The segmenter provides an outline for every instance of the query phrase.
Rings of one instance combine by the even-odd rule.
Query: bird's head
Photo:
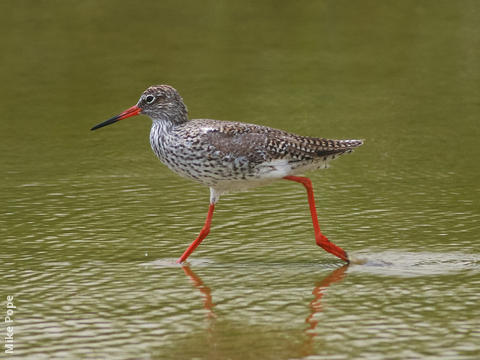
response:
[[[136,105],[131,107],[119,114],[91,128],[91,130],[94,130],[135,115],[144,114],[149,116],[155,121],[166,121],[174,124],[178,124],[188,121],[187,110],[182,98],[174,88],[168,85],[154,85],[156,86],[151,86],[144,91]]]

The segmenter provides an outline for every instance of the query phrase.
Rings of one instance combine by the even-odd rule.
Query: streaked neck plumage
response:
[[[177,126],[186,123],[188,120],[187,111],[185,106],[181,107],[183,108],[169,109],[171,111],[166,111],[162,110],[158,111],[154,114],[149,114],[152,120],[152,132],[158,136],[162,134],[165,134],[173,130]]]
[[[162,122],[173,125],[173,126],[177,125],[182,124],[188,121],[188,112],[186,106],[182,103],[184,102],[180,102],[175,104],[175,106],[167,107],[163,109],[159,109],[154,113],[147,113],[151,118],[153,122]]]

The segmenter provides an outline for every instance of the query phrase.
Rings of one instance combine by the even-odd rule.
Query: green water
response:
[[[21,1],[0,3],[1,55],[0,182],[0,292],[3,317],[7,315],[7,296],[13,296],[14,354],[2,353],[1,359],[478,359],[480,355],[480,270],[479,226],[480,4],[475,1],[378,1],[262,1],[258,2],[182,1]],[[146,86],[165,83],[175,86],[183,96],[192,116],[259,123],[310,136],[367,139],[364,147],[331,163],[331,168],[310,174],[315,188],[322,232],[356,258],[367,263],[347,266],[315,245],[305,192],[300,184],[284,181],[254,191],[224,196],[217,205],[210,235],[191,257],[188,268],[173,264],[201,228],[208,208],[209,190],[174,175],[153,156],[148,141],[150,119],[139,116],[91,133],[88,128],[133,105]],[[1,339],[7,335],[6,323],[0,327]]]

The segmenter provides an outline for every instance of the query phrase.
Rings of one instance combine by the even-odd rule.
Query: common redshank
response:
[[[179,175],[210,187],[210,203],[205,223],[199,234],[176,262],[183,263],[209,233],[214,209],[221,195],[230,192],[248,189],[280,179],[290,180],[300,183],[306,188],[315,236],[316,243],[325,250],[345,261],[350,262],[347,253],[321,233],[316,210],[312,184],[309,178],[297,175],[308,171],[327,167],[329,161],[362,145],[363,140],[334,140],[296,135],[285,131],[255,124],[207,119],[188,119],[187,108],[177,90],[168,85],[156,85],[146,89],[136,104],[119,114],[95,126],[91,130],[97,129],[135,115],[144,114],[152,118],[152,127],[150,133],[150,144],[155,154],[166,166]]]

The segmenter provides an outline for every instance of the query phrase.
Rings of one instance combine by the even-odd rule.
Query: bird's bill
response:
[[[123,119],[140,114],[141,110],[141,108],[136,105],[134,105],[121,113],[91,128],[91,130],[95,130],[102,127],[109,125]]]

